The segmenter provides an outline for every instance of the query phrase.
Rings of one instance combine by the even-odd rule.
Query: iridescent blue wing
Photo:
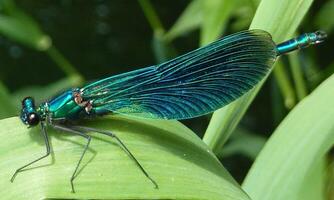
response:
[[[90,84],[82,88],[82,95],[85,100],[92,100],[94,111],[99,114],[111,112],[149,118],[176,119],[182,119],[191,118],[212,112],[228,104],[241,96],[252,88],[267,74],[274,62],[277,56],[276,46],[273,42],[269,33],[259,30],[251,30],[237,33],[223,38],[215,42],[169,61],[161,64],[110,77]]]

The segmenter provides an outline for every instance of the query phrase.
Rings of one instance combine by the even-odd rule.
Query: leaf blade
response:
[[[253,165],[243,184],[243,188],[247,191],[250,196],[255,199],[298,199],[298,192],[302,190],[303,180],[314,164],[321,160],[334,143],[334,125],[332,122],[334,115],[334,102],[327,99],[334,99],[334,94],[329,92],[334,86],[334,77],[333,75],[319,86],[316,90],[297,105],[289,114],[275,131],[273,135],[268,141]]]
[[[105,199],[216,199],[220,198],[231,199],[249,199],[215,157],[208,149],[206,145],[186,127],[175,121],[140,120],[114,116],[112,119],[108,118],[87,122],[86,126],[97,126],[101,129],[111,130],[118,135],[150,174],[159,183],[160,189],[156,190],[140,171],[132,160],[109,138],[95,134],[91,134],[93,138],[90,148],[83,161],[82,169],[75,180],[75,186],[77,193],[71,194],[70,189],[69,178],[82,151],[85,144],[85,139],[49,129],[51,142],[54,152],[53,159],[49,158],[35,165],[30,169],[19,174],[12,185],[9,180],[15,169],[42,154],[44,150],[39,128],[29,130],[16,118],[0,120],[0,147],[0,160],[5,161],[0,163],[1,174],[0,187],[8,189],[0,191],[0,195],[6,199],[78,198]]]

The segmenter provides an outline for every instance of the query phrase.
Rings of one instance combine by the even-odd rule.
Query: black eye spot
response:
[[[38,124],[40,120],[38,115],[35,113],[30,113],[28,116],[28,124],[32,126],[34,126]]]

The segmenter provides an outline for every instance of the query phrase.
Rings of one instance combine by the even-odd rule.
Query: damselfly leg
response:
[[[88,140],[87,141],[87,142],[80,158],[78,162],[70,180],[72,189],[72,192],[75,192],[74,185],[74,179],[75,179],[81,162],[89,146],[91,140],[91,136],[88,135],[87,132],[94,132],[99,133],[115,138],[120,146],[130,157],[137,165],[146,177],[152,182],[156,189],[158,187],[157,183],[154,180],[147,172],[131,152],[122,141],[122,140],[113,133],[109,131],[104,130],[100,130],[88,127],[78,126],[67,125],[67,126],[59,124],[52,124],[51,126],[56,129],[67,132],[72,133],[83,137]]]
[[[109,131],[104,130],[100,130],[88,127],[78,126],[68,126],[60,124],[52,124],[51,122],[50,126],[58,130],[67,132],[83,137],[87,140],[87,142],[82,153],[73,173],[70,180],[72,192],[74,193],[75,192],[74,185],[74,179],[76,178],[79,167],[86,152],[89,146],[91,140],[91,136],[88,135],[87,132],[94,132],[106,135],[116,139],[116,140],[118,144],[129,156],[136,164],[147,178],[152,182],[155,187],[155,188],[159,188],[155,180],[151,177],[140,163],[126,146],[118,136],[117,136],[113,133]],[[46,150],[46,154],[27,164],[17,169],[13,175],[11,179],[11,182],[13,182],[17,174],[22,171],[29,166],[49,156],[51,151],[47,133],[45,122],[41,123],[42,130],[42,134],[45,142]]]
[[[80,126],[70,126],[71,129],[82,132],[94,132],[106,135],[116,139],[119,145],[129,156],[136,164],[140,169],[145,176],[150,180],[157,190],[159,188],[157,183],[156,182],[148,173],[140,163],[126,146],[118,136],[111,132],[106,130],[101,130],[93,128]]]
[[[73,173],[72,174],[70,181],[71,185],[72,193],[75,193],[74,186],[73,182],[76,177],[78,169],[83,158],[89,146],[91,140],[91,136],[90,136],[83,132],[70,128],[72,127],[61,126],[63,125],[52,124],[51,126],[56,129],[67,132],[71,133],[84,137],[87,141],[87,142],[79,160]]]
[[[41,125],[42,133],[44,140],[46,148],[46,154],[25,165],[17,169],[11,178],[11,182],[13,182],[16,176],[19,172],[21,172],[27,167],[47,157],[50,155],[50,147],[47,133],[45,124],[42,121]]]

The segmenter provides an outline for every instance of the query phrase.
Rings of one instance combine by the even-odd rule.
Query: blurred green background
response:
[[[99,0],[89,1],[67,0],[53,1],[31,0],[18,1],[8,0],[1,0],[0,5],[0,100],[2,106],[0,112],[0,118],[15,116],[19,113],[20,101],[24,96],[35,96],[38,102],[47,99],[68,87],[81,85],[87,81],[93,80],[155,64],[177,55],[190,51],[208,42],[204,36],[207,32],[221,36],[248,29],[259,3],[259,0],[240,0],[225,8],[214,19],[216,26],[205,24],[203,8],[198,5],[197,1],[176,1],[162,0],[149,2],[145,1],[118,0],[108,1]],[[283,57],[248,110],[223,152],[218,155],[226,168],[231,172],[234,178],[241,182],[246,174],[254,158],[269,136],[281,121],[295,105],[334,72],[334,41],[332,34],[334,27],[334,0],[320,0],[314,2],[298,31],[299,33],[319,30],[325,30],[329,36],[327,41],[320,45]],[[198,118],[182,121],[202,138],[210,119],[210,115]]]

